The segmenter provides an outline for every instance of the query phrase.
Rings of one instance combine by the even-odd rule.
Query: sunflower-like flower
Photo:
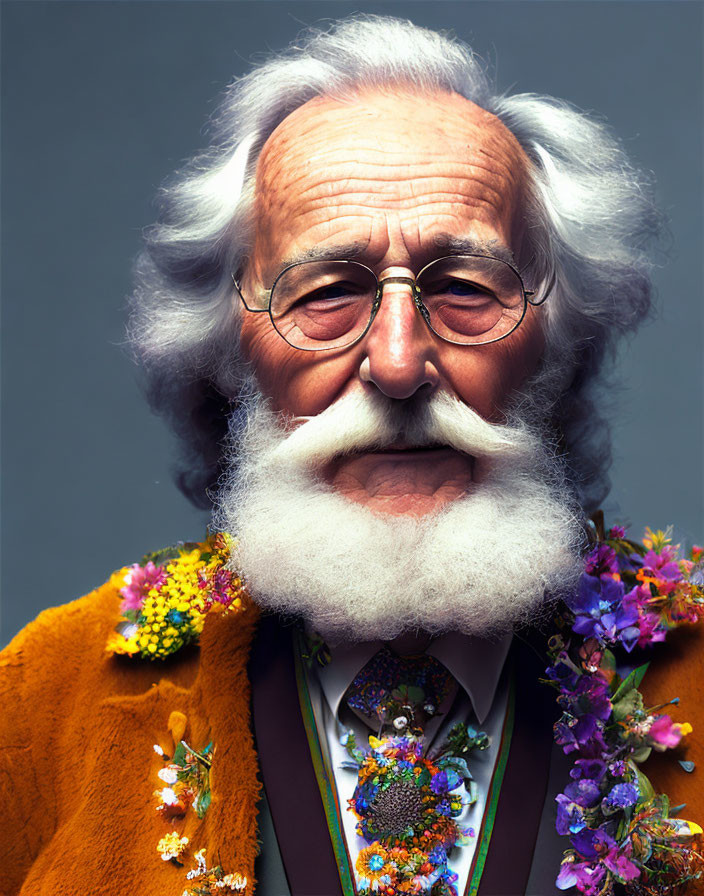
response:
[[[385,887],[393,883],[396,873],[395,865],[391,863],[388,851],[380,842],[376,841],[369,846],[361,850],[356,861],[357,881],[360,892],[378,892],[381,887]]]

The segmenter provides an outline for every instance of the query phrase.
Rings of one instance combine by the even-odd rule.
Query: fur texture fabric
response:
[[[3,847],[1,894],[124,896],[180,896],[187,886],[186,873],[195,863],[186,858],[183,868],[162,860],[156,849],[158,841],[173,828],[189,838],[190,854],[205,846],[208,867],[219,863],[228,874],[238,872],[248,878],[247,896],[253,892],[257,829],[256,810],[260,787],[250,725],[250,692],[246,666],[258,611],[250,606],[242,613],[208,618],[198,648],[186,648],[165,661],[147,661],[107,654],[105,644],[120,616],[118,588],[109,583],[80,600],[42,613],[0,655],[0,836]],[[185,740],[197,750],[214,741],[216,758],[211,778],[212,804],[201,821],[191,809],[172,824],[156,811],[154,792],[165,786],[156,775],[164,763],[152,747],[157,744],[170,756],[185,720]]]

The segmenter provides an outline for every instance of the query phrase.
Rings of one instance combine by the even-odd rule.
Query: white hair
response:
[[[317,95],[346,98],[360,90],[400,86],[418,91],[454,91],[496,115],[516,137],[531,162],[531,200],[527,208],[529,252],[535,255],[535,279],[556,278],[545,308],[547,348],[541,371],[516,399],[526,415],[548,413],[548,423],[566,455],[576,494],[587,510],[607,493],[610,448],[607,425],[590,395],[620,337],[635,328],[650,309],[648,242],[658,233],[659,219],[648,179],[634,168],[617,140],[600,123],[557,99],[533,94],[503,95],[495,93],[480,62],[468,47],[455,38],[391,17],[355,16],[323,30],[314,30],[286,51],[232,83],[214,120],[211,148],[191,161],[160,193],[161,219],[146,234],[146,249],[137,261],[130,331],[131,342],[146,372],[148,394],[155,409],[166,415],[184,443],[184,468],[179,485],[196,503],[207,503],[207,492],[223,470],[223,449],[228,417],[235,408],[246,370],[238,352],[239,304],[234,295],[231,275],[243,265],[251,244],[255,168],[264,143],[287,114]]]
[[[229,474],[217,499],[216,526],[236,535],[239,543],[232,561],[245,575],[249,591],[262,607],[291,616],[303,616],[321,635],[334,641],[390,639],[406,630],[457,631],[490,638],[539,617],[551,600],[572,588],[583,566],[579,558],[584,539],[580,513],[562,479],[562,466],[543,438],[519,421],[492,425],[460,401],[441,391],[421,400],[394,401],[379,393],[349,393],[289,433],[259,395],[252,399],[243,431],[237,426],[232,434]],[[374,513],[335,492],[318,479],[320,468],[341,455],[387,447],[400,437],[410,445],[446,444],[473,458],[472,481],[467,492],[438,511],[418,517]]]

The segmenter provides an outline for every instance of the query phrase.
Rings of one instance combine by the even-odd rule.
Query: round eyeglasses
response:
[[[520,272],[508,262],[491,256],[469,254],[441,257],[424,266],[415,278],[392,276],[379,280],[371,269],[359,262],[343,260],[298,262],[285,267],[279,274],[269,292],[267,307],[253,308],[248,305],[234,276],[233,280],[244,307],[252,313],[268,313],[275,331],[292,347],[307,351],[315,351],[345,348],[360,340],[369,330],[381,305],[384,286],[390,282],[410,285],[414,303],[428,327],[444,341],[461,345],[481,345],[495,342],[510,335],[524,319],[528,303],[539,306],[546,299],[552,285],[536,300],[534,291],[526,290]]]

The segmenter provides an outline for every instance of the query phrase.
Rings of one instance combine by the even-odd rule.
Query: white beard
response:
[[[231,436],[230,474],[219,496],[215,524],[240,539],[234,562],[243,574],[253,597],[262,607],[305,619],[330,641],[390,639],[405,631],[454,631],[483,636],[499,635],[541,613],[547,593],[555,597],[574,584],[579,572],[579,552],[583,539],[577,508],[563,480],[562,467],[525,424],[491,425],[464,404],[442,393],[428,400],[400,402],[377,395],[348,395],[289,433],[260,396],[252,401],[243,433],[240,425]],[[413,445],[443,443],[474,457],[472,490],[436,513],[417,518],[375,514],[341,496],[316,478],[315,471],[339,454],[387,446],[401,436]]]

